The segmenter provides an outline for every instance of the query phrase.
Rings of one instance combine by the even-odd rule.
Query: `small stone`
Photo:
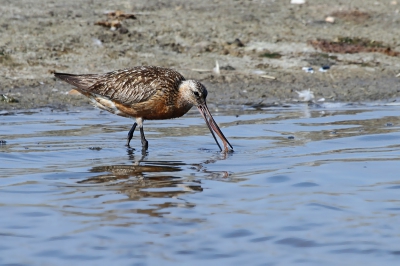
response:
[[[226,70],[230,71],[235,70],[235,68],[229,65],[225,65],[227,66],[221,66],[220,69],[222,70]]]
[[[314,73],[314,69],[311,67],[303,67],[302,70],[303,70],[307,73]]]
[[[318,70],[321,72],[327,72],[328,69],[329,71],[330,67],[331,66],[325,65],[327,66],[323,66]]]
[[[90,147],[87,149],[99,151],[103,148],[99,147]]]
[[[332,23],[336,22],[335,21],[335,18],[331,16],[329,16],[325,18],[325,22]]]
[[[289,3],[294,4],[305,4],[306,1],[304,0],[291,0],[291,2]]]
[[[0,101],[3,101],[9,103],[17,103],[20,102],[16,99],[12,97],[8,96],[4,94],[0,94]]]
[[[124,27],[120,27],[118,31],[119,31],[120,34],[125,34],[129,33],[129,30],[128,29]]]

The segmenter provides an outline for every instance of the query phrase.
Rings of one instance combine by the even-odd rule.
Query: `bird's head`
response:
[[[179,89],[182,97],[182,100],[191,105],[195,105],[203,117],[213,137],[217,144],[223,152],[233,151],[232,145],[228,141],[213,118],[207,106],[206,102],[206,98],[208,93],[206,87],[199,82],[195,80],[187,80],[182,82]],[[224,145],[224,149],[222,149],[215,136],[214,131],[218,135]]]
[[[206,103],[206,98],[208,93],[207,90],[204,85],[203,85],[199,82],[195,80],[187,80],[182,82],[180,86],[181,94],[185,101],[195,106],[198,106]]]

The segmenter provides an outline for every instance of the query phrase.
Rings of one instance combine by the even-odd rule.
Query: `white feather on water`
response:
[[[304,90],[299,92],[299,91],[296,90],[296,94],[297,93],[300,100],[305,101],[310,101],[314,99],[314,94],[309,88],[308,90]]]
[[[216,65],[214,69],[213,67],[213,72],[218,75],[220,75],[220,69],[218,61],[216,61]]]

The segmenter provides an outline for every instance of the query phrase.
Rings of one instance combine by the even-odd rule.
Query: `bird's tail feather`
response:
[[[63,73],[56,73],[58,72],[54,73],[55,77],[65,81],[70,84],[75,86],[79,89],[84,90],[86,90],[98,81],[100,75],[92,74],[79,75]]]

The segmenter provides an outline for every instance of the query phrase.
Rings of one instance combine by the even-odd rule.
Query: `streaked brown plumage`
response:
[[[98,107],[120,116],[136,118],[136,120],[128,134],[127,145],[129,144],[136,126],[139,125],[141,136],[143,146],[147,149],[148,143],[144,136],[143,125],[143,120],[167,119],[180,117],[189,111],[193,105],[196,105],[206,122],[216,142],[222,151],[213,131],[221,138],[224,146],[224,151],[229,151],[232,147],[219,128],[212,117],[206,105],[207,90],[201,83],[195,80],[187,80],[179,73],[171,69],[153,66],[139,66],[131,69],[119,70],[103,74],[93,74],[79,75],[60,73],[55,73],[55,76],[75,86],[78,91],[87,97]]]

